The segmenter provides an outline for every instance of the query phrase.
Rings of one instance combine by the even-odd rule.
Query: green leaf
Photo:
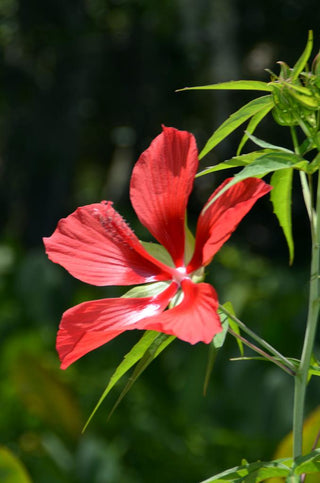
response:
[[[297,475],[315,473],[320,472],[320,449],[317,449],[306,455],[301,456],[295,459],[292,472]]]
[[[209,139],[205,146],[202,150],[199,156],[199,160],[203,157],[231,133],[248,119],[256,114],[256,113],[269,106],[273,107],[273,101],[271,95],[260,97],[251,101],[234,113],[223,123],[222,123]]]
[[[156,283],[145,284],[138,286],[135,287],[129,290],[123,295],[122,294],[122,298],[137,298],[154,296],[159,294],[167,288],[169,284],[169,282],[154,282]]]
[[[308,38],[306,46],[303,52],[298,60],[294,66],[292,72],[292,80],[296,80],[301,72],[302,72],[311,54],[313,46],[313,31],[309,30],[308,34]]]
[[[161,245],[156,243],[140,241],[140,242],[149,254],[151,255],[158,260],[167,265],[174,268],[174,264],[170,255],[165,248]]]
[[[285,153],[276,151],[265,154],[258,158],[249,165],[245,167],[242,171],[236,174],[234,178],[238,181],[245,179],[249,177],[262,177],[271,172],[295,167],[296,168],[303,169],[309,164],[305,161],[299,156],[293,153]]]
[[[247,141],[250,136],[249,135],[253,133],[258,125],[262,120],[270,111],[273,107],[273,103],[265,107],[258,112],[252,117],[242,138],[238,147],[237,154],[238,155],[239,155],[243,147]]]
[[[318,153],[309,165],[308,168],[308,173],[311,174],[312,174],[318,170],[319,170],[320,166],[320,153]]]
[[[249,165],[245,167],[231,179],[208,204],[205,209],[207,209],[219,197],[232,186],[242,180],[252,177],[262,177],[271,172],[290,168],[303,169],[307,169],[308,162],[301,159],[301,157],[295,154],[285,153],[280,153],[277,151],[273,152],[270,152],[259,157]]]
[[[271,179],[271,184],[273,188],[271,192],[271,199],[273,206],[273,210],[277,217],[280,225],[281,226],[287,242],[289,251],[289,263],[292,264],[294,256],[294,245],[292,233],[292,217],[291,213],[292,195],[292,190],[293,168],[289,168],[274,172]]]
[[[228,323],[230,327],[236,334],[240,335],[240,329],[236,321],[232,318],[228,316],[229,315],[225,313],[223,314],[227,317]],[[233,306],[231,302],[227,302],[221,306],[226,309],[230,314],[235,316],[235,312]],[[241,340],[237,338],[236,340],[239,347],[240,354],[243,356],[244,352],[244,348],[243,344]]]
[[[0,450],[0,481],[3,483],[31,483],[31,479],[30,479],[24,466],[20,461],[14,454],[14,453],[7,448],[1,445]]]
[[[98,409],[106,397],[114,386],[131,368],[134,365],[141,359],[142,359],[146,352],[156,339],[159,335],[159,333],[155,331],[146,331],[137,344],[135,344],[131,350],[125,355],[123,360],[117,368],[111,377],[107,386],[99,400],[94,409],[90,415],[82,431],[84,432]]]
[[[289,475],[292,462],[292,458],[286,458],[269,462],[257,462],[232,468],[210,478],[203,481],[202,483],[223,483],[227,482],[238,483],[258,483],[263,481],[267,478],[276,477],[285,477]]]
[[[217,353],[217,349],[214,346],[213,342],[212,341],[209,345],[208,352],[208,356],[205,374],[203,389],[203,395],[206,396],[209,383],[216,357]]]
[[[209,346],[209,350],[207,363],[204,382],[203,394],[206,395],[207,390],[209,381],[213,368],[216,357],[218,351],[224,344],[225,340],[228,330],[229,324],[239,334],[239,329],[237,325],[226,313],[219,309],[218,311],[221,322],[222,327],[222,331],[215,335],[212,341]],[[231,302],[227,302],[221,306],[234,315],[234,311]],[[240,341],[240,351],[243,355],[243,349],[242,342]]]
[[[132,375],[128,381],[110,412],[108,416],[108,421],[113,413],[120,403],[124,397],[139,377],[154,359],[177,337],[161,333],[157,333],[157,337],[153,340],[152,344],[148,347],[146,351],[135,368]]]
[[[242,167],[246,166],[250,164],[258,158],[260,158],[262,155],[270,152],[270,150],[260,150],[238,156],[236,156],[230,159],[218,164],[214,166],[209,167],[202,171],[197,173],[196,178],[214,172],[238,167]]]
[[[187,87],[180,89],[176,90],[176,92],[179,92],[187,90],[242,90],[263,91],[272,92],[272,87],[267,83],[259,81],[243,80],[238,80],[236,81],[231,81],[209,85],[192,87]]]
[[[289,153],[293,153],[293,151],[288,149],[281,146],[274,145],[263,140],[253,135],[247,131],[246,132],[247,134],[250,139],[261,148],[268,149],[274,151],[279,151]]]

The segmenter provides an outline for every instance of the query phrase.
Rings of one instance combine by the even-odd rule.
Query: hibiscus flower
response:
[[[133,207],[140,221],[160,244],[167,256],[156,258],[150,254],[121,216],[113,207],[112,202],[102,202],[80,207],[65,219],[60,220],[52,236],[43,240],[50,260],[61,265],[72,275],[83,282],[97,286],[120,285],[134,285],[156,282],[154,292],[150,291],[150,296],[111,298],[84,302],[68,310],[63,314],[57,337],[57,348],[63,369],[90,351],[106,343],[125,331],[134,329],[153,330],[173,335],[192,344],[199,342],[209,343],[222,328],[218,313],[218,298],[215,290],[209,283],[199,282],[201,273],[258,199],[270,191],[271,187],[260,179],[249,178],[234,185],[225,191],[215,201],[211,201],[229,180],[225,181],[211,196],[201,212],[197,223],[194,249],[190,257],[186,239],[186,208],[198,166],[198,154],[195,140],[192,134],[163,126],[163,132],[154,139],[150,146],[140,157],[133,170],[130,185],[130,196]]]

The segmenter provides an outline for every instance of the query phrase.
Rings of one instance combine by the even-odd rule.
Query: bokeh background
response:
[[[242,457],[251,460],[272,458],[279,442],[291,428],[292,380],[267,363],[229,361],[239,353],[235,341],[228,338],[216,361],[207,395],[202,395],[208,348],[204,343],[193,347],[177,340],[148,368],[107,423],[107,415],[123,386],[122,382],[108,397],[83,436],[80,431],[117,365],[142,334],[130,332],[81,359],[66,371],[61,371],[55,349],[55,336],[62,311],[85,300],[122,295],[124,289],[91,287],[72,278],[67,272],[47,260],[41,238],[52,233],[59,219],[85,204],[110,198],[141,238],[147,235],[137,223],[128,198],[128,184],[133,163],[165,124],[194,132],[200,149],[216,127],[232,112],[253,97],[250,93],[196,92],[174,93],[177,88],[242,78],[269,80],[265,68],[278,71],[276,60],[286,60],[291,66],[304,48],[308,29],[314,29],[316,49],[319,45],[319,0],[273,0],[265,1],[241,0],[0,0],[0,227],[0,332],[1,336],[0,397],[0,441],[4,466],[13,454],[26,469],[14,481],[85,483],[196,482],[240,462]],[[215,285],[222,303],[231,299],[239,317],[286,354],[297,358],[301,350],[308,286],[309,234],[300,194],[296,194],[293,205],[296,258],[293,267],[289,267],[286,245],[268,199],[260,201],[208,269],[208,280]],[[198,179],[190,203],[189,219],[192,228],[203,202],[222,179],[221,174]],[[242,134],[241,129],[200,162],[202,167],[233,157]],[[256,133],[270,142],[290,145],[288,134],[268,118]],[[309,387],[308,412],[318,405],[320,390],[316,380]]]

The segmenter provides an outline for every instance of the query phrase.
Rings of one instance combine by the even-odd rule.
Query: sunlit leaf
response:
[[[284,459],[268,462],[257,462],[232,468],[210,478],[203,481],[202,483],[212,483],[210,482],[221,483],[229,482],[236,483],[258,483],[263,481],[267,478],[276,476],[279,477],[285,477],[289,475],[292,462],[292,458],[288,458]]]
[[[260,150],[256,151],[234,157],[230,159],[216,165],[209,167],[198,173],[197,173],[196,177],[198,177],[218,171],[239,167],[243,167],[250,164],[258,158],[259,158],[264,154],[270,152],[270,150]]]
[[[104,400],[111,390],[115,385],[144,355],[148,349],[153,343],[159,335],[159,333],[155,331],[146,331],[139,341],[133,347],[124,357],[123,361],[119,365],[111,377],[107,386],[95,407],[89,417],[83,429],[84,432],[85,430],[92,419],[94,415]]]
[[[232,186],[242,180],[252,177],[256,177],[260,178],[271,172],[291,168],[302,169],[307,170],[308,162],[301,159],[298,155],[286,153],[280,153],[277,151],[275,152],[267,153],[258,158],[234,176],[219,192],[210,202],[207,206],[207,208],[218,198]]]
[[[157,336],[152,343],[148,348],[138,363],[128,381],[110,412],[108,416],[108,421],[115,410],[136,381],[144,371],[157,356],[177,337],[161,333],[157,333]]]
[[[293,473],[300,475],[305,473],[308,474],[313,473],[320,472],[320,449],[317,449],[306,455],[301,456],[295,459],[293,469]]]
[[[320,428],[320,406],[319,406],[305,419],[303,427],[303,446],[302,451],[303,455],[309,454],[312,450],[318,436]],[[292,454],[292,432],[285,436],[279,445],[274,456],[277,458],[282,458],[287,457]],[[319,475],[311,475],[307,479],[308,483],[319,483]],[[283,480],[279,478],[273,478],[269,480],[268,479],[268,483],[283,483]],[[317,446],[319,448],[319,440]]]
[[[212,372],[217,353],[220,348],[224,345],[225,339],[228,331],[229,325],[237,334],[241,334],[239,328],[237,324],[227,313],[222,310],[222,308],[234,316],[234,310],[231,302],[227,302],[219,307],[219,315],[221,322],[223,330],[214,336],[212,341],[209,346],[208,357],[205,375],[203,393],[206,394],[210,377]],[[239,346],[240,353],[243,355],[244,352],[242,340],[236,339]]]
[[[28,475],[26,470],[21,462],[7,447],[1,446],[0,449],[0,479],[1,483],[31,483],[31,479]]]
[[[272,87],[267,83],[261,81],[243,80],[239,80],[235,81],[231,81],[208,85],[192,87],[186,87],[178,90],[175,92],[179,92],[187,90],[242,90],[263,91],[272,92]]]
[[[303,52],[294,66],[292,72],[292,80],[296,80],[301,72],[302,72],[311,54],[313,46],[313,33],[311,29],[308,33],[308,38],[306,46]]]
[[[243,136],[238,147],[237,154],[239,155],[243,147],[252,133],[254,132],[256,128],[265,116],[269,113],[273,106],[273,104],[270,104],[265,107],[258,112],[251,118],[244,135]]]
[[[260,97],[251,101],[230,116],[226,121],[222,123],[209,139],[199,155],[200,159],[206,155],[210,151],[218,144],[248,119],[256,114],[256,113],[269,106],[273,107],[273,102],[272,97],[269,95],[267,96]]]
[[[273,173],[271,180],[271,184],[273,188],[271,192],[271,199],[273,206],[273,210],[277,217],[280,225],[281,226],[287,242],[289,251],[289,261],[291,265],[294,257],[294,245],[292,233],[292,217],[291,213],[292,195],[292,190],[293,168],[289,169],[284,169]]]

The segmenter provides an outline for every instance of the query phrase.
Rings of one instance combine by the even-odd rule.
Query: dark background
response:
[[[197,482],[242,460],[271,459],[281,438],[291,429],[292,380],[278,369],[264,362],[231,362],[228,358],[238,356],[237,344],[229,338],[218,356],[206,398],[202,392],[208,349],[203,343],[193,347],[176,340],[151,366],[132,389],[107,424],[106,417],[123,384],[106,401],[83,436],[80,431],[117,365],[141,334],[128,333],[82,359],[66,371],[60,371],[54,339],[62,312],[80,301],[123,294],[123,289],[90,287],[72,278],[66,271],[46,259],[41,238],[52,233],[59,219],[74,211],[78,206],[110,198],[140,237],[146,232],[138,225],[128,199],[128,184],[133,163],[165,124],[194,132],[200,149],[217,126],[236,109],[259,93],[190,92],[174,93],[177,88],[238,79],[269,79],[264,67],[278,72],[277,59],[293,64],[305,46],[308,28],[315,30],[315,54],[319,45],[320,1],[152,0],[0,0],[0,215],[1,237],[0,241],[1,421],[0,442],[18,457],[35,483],[68,482],[86,483]],[[293,198],[296,263],[289,268],[286,244],[267,198],[258,203],[208,269],[208,280],[216,286],[221,302],[231,300],[240,318],[287,355],[299,357],[303,337],[308,285],[309,233],[300,193]],[[204,201],[223,178],[222,174],[197,180],[190,204],[190,223],[192,227]],[[201,168],[234,156],[242,128],[201,161]],[[275,125],[270,115],[256,133],[268,141],[291,147],[287,130]],[[308,412],[316,407],[320,394],[316,381],[309,386]]]

